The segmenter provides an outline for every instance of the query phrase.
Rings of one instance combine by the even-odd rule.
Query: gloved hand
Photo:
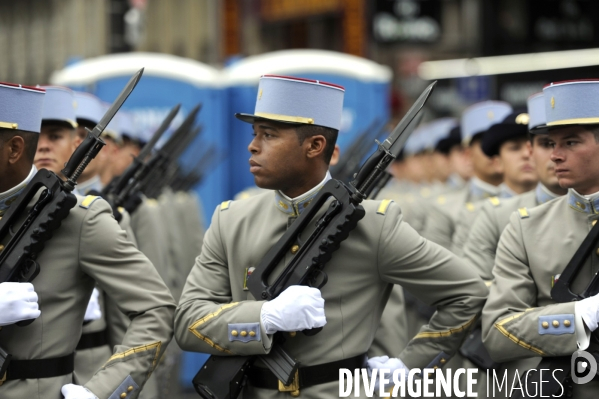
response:
[[[62,387],[61,392],[65,399],[97,399],[99,398],[84,387],[79,385],[71,384],[67,384]]]
[[[595,331],[598,327],[599,321],[599,294],[598,294],[591,297],[575,302],[575,314],[581,316],[584,322],[591,332]]]
[[[38,296],[31,283],[22,283],[6,282],[0,284],[0,326],[9,325],[24,320],[35,319],[41,315],[38,304]]]
[[[378,357],[369,358],[367,361],[368,374],[372,377],[372,371],[375,369],[386,369],[390,371],[388,375],[384,376],[389,379],[391,384],[393,384],[393,374],[395,370],[405,369],[404,378],[407,378],[409,370],[402,361],[398,358],[390,358],[387,356],[376,356]],[[375,385],[375,390],[379,390],[380,374],[377,373],[377,377]],[[383,389],[389,389],[386,385]],[[401,373],[400,376],[401,379]]]
[[[99,302],[99,292],[97,288],[94,288],[84,316],[84,321],[91,321],[96,320],[101,318],[102,314]]]
[[[278,331],[301,331],[307,329],[322,327],[326,324],[326,318],[324,312],[324,302],[319,289],[306,286],[290,286],[285,290],[276,298],[267,302],[262,306],[261,313],[261,322],[267,334],[273,334]]]

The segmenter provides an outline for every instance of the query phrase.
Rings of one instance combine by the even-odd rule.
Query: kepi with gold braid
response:
[[[579,125],[599,125],[599,79],[585,79],[581,80],[564,81],[551,83],[543,88],[546,119],[546,125],[539,126],[539,128],[548,127]]]
[[[340,130],[344,95],[345,89],[341,86],[316,80],[285,76],[271,75],[263,75],[260,79],[254,114],[236,113],[236,117],[244,122],[252,123],[256,120],[268,120],[292,124],[312,124]]]
[[[44,89],[9,83],[0,82],[0,129],[13,129],[38,133],[40,132],[45,93]]]

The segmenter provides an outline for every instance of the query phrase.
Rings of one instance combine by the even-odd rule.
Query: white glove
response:
[[[404,377],[406,379],[410,370],[405,365],[399,358],[390,358],[387,356],[376,356],[378,357],[369,358],[367,361],[368,374],[372,377],[372,371],[375,369],[385,369],[390,371],[388,375],[384,376],[389,379],[391,385],[393,382],[393,373],[397,370],[405,370]],[[375,385],[375,389],[378,390],[379,388],[380,374],[377,374],[377,377]],[[384,389],[388,389],[388,387],[384,387]]]
[[[38,304],[38,296],[31,283],[22,283],[6,282],[0,284],[0,326],[9,325],[24,320],[35,319],[41,315]]]
[[[94,288],[84,316],[84,321],[91,321],[96,320],[101,318],[102,314],[99,302],[99,291],[95,288]]]
[[[575,302],[575,314],[581,316],[584,322],[591,332],[595,331],[598,327],[599,319],[599,294],[598,294],[591,297]]]
[[[323,327],[326,323],[326,319],[324,311],[324,302],[319,289],[306,286],[290,286],[285,290],[276,298],[263,304],[261,311],[261,322],[267,334],[273,334],[278,331],[300,331],[314,328]]]
[[[67,384],[62,387],[61,392],[65,399],[98,399],[98,397],[96,396],[83,386],[72,384]]]

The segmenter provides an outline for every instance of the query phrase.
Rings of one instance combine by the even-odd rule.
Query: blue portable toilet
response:
[[[246,58],[236,62],[224,69],[224,83],[227,87],[227,125],[230,137],[231,151],[229,177],[233,195],[248,187],[254,186],[254,180],[248,165],[249,154],[247,147],[251,140],[252,127],[234,118],[234,113],[238,112],[253,113],[257,94],[257,89],[260,76],[266,74],[287,75],[325,81],[345,87],[344,107],[341,131],[337,142],[343,151],[359,133],[376,120],[380,126],[389,120],[389,94],[392,75],[390,68],[366,59],[342,53],[320,50],[299,49],[273,52]]]
[[[112,102],[135,72],[143,67],[144,73],[136,88],[122,107],[133,114],[137,127],[154,132],[171,108],[181,102],[181,111],[171,125],[174,129],[181,123],[187,113],[198,103],[202,103],[202,108],[196,120],[203,128],[202,133],[183,155],[181,160],[184,167],[191,168],[201,147],[213,142],[221,152],[224,157],[229,155],[227,147],[227,132],[225,122],[226,100],[221,71],[194,60],[158,53],[139,53],[135,52],[109,55],[83,60],[54,73],[51,78],[51,83],[70,87],[75,90],[86,91],[94,94],[106,102]],[[228,182],[228,163],[223,161],[210,170],[196,190],[202,200],[204,212],[204,220],[210,221],[212,212],[219,203],[229,198],[230,188]]]

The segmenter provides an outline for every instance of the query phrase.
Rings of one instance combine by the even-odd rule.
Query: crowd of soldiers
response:
[[[0,380],[0,398],[173,398],[172,377],[181,349],[211,354],[213,358],[253,358],[238,387],[244,398],[339,397],[339,370],[360,368],[389,370],[479,368],[478,397],[487,397],[485,371],[506,370],[513,375],[537,367],[540,359],[571,355],[578,350],[597,351],[594,332],[599,323],[599,296],[591,295],[561,304],[551,296],[552,289],[599,216],[599,80],[555,82],[529,98],[527,109],[515,109],[502,101],[485,101],[468,107],[458,119],[444,118],[418,126],[387,171],[394,177],[375,199],[360,202],[365,214],[325,264],[326,284],[291,285],[269,301],[254,296],[247,287],[257,266],[332,179],[329,169],[343,157],[335,143],[341,123],[344,87],[315,80],[265,75],[260,80],[254,114],[235,114],[254,132],[248,149],[249,165],[257,186],[218,206],[205,233],[197,196],[164,186],[153,199],[143,196],[134,212],[112,208],[100,195],[105,187],[125,172],[150,137],[136,129],[126,112],[120,112],[101,134],[106,145],[85,169],[76,186],[77,202],[36,259],[41,271],[33,282],[0,281],[0,354],[10,361]],[[6,214],[41,168],[60,174],[66,162],[103,117],[107,107],[95,96],[59,87],[30,87],[1,83],[0,90],[0,217]],[[318,229],[327,206],[323,206],[275,265],[272,276],[280,274],[297,252],[314,243],[304,239]],[[276,346],[300,362],[291,384],[283,384],[265,362]],[[582,270],[570,284],[574,292],[583,292],[597,271],[599,249],[584,260]],[[565,378],[563,396],[591,399],[599,389],[599,379],[580,386]],[[41,188],[26,208],[31,209],[46,195]],[[0,237],[0,253],[13,237]],[[230,382],[219,379],[213,384],[228,387]],[[323,328],[317,334],[299,332]],[[26,327],[18,323],[36,319]]]

